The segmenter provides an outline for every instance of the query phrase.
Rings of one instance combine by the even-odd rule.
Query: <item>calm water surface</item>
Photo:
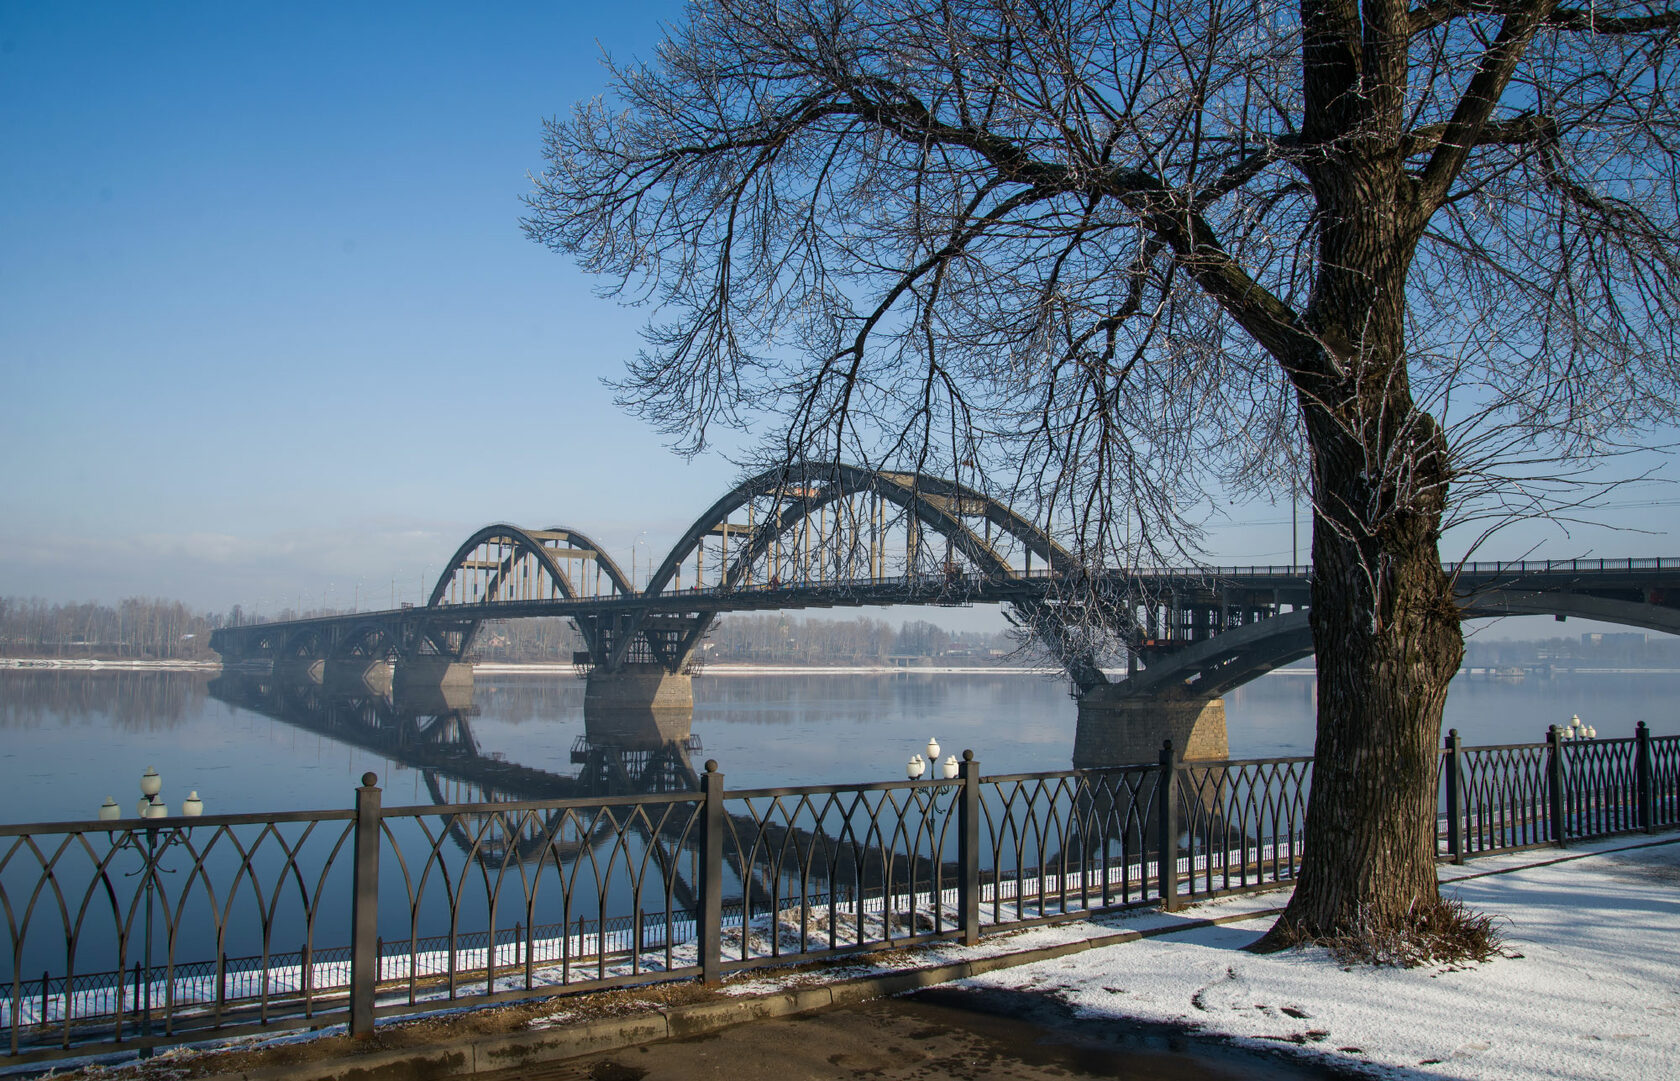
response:
[[[343,716],[376,718],[376,702],[339,703],[331,725],[211,694],[212,677],[203,673],[6,670],[0,677],[0,818],[8,822],[89,819],[108,793],[132,815],[139,774],[151,763],[165,776],[164,796],[174,811],[189,789],[199,791],[210,813],[348,807],[363,771],[379,774],[390,804],[431,803],[440,791],[436,772],[411,756],[387,755]],[[695,679],[694,764],[715,757],[732,788],[901,778],[904,759],[935,735],[949,753],[973,747],[988,773],[1068,769],[1073,743],[1076,708],[1063,681],[1032,675],[705,676]],[[1579,714],[1608,736],[1628,735],[1641,718],[1659,735],[1679,732],[1672,705],[1680,691],[1680,675],[1564,676],[1511,683],[1464,677],[1453,683],[1446,718],[1471,744],[1538,741],[1548,724]],[[571,754],[584,734],[583,683],[568,674],[481,674],[470,700],[423,706],[425,724],[447,713],[449,739],[466,739],[474,754],[568,777],[579,772]],[[1237,757],[1307,754],[1311,747],[1315,688],[1311,675],[1279,673],[1254,681],[1226,698],[1232,754]],[[449,798],[480,797],[445,785]]]

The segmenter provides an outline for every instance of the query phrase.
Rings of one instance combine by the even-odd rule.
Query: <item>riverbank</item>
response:
[[[0,669],[86,671],[193,671],[216,672],[222,668],[219,660],[166,660],[59,658],[12,658],[0,657]]]

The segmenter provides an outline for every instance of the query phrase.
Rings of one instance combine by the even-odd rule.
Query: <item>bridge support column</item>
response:
[[[636,707],[604,706],[586,698],[585,712],[585,735],[590,744],[613,747],[627,751],[658,751],[670,743],[687,741],[691,734],[693,714],[692,706]]]
[[[425,654],[399,658],[395,668],[393,687],[396,693],[403,694],[440,688],[470,690],[474,685],[473,666],[468,662],[458,661],[446,656]]]
[[[1088,691],[1079,700],[1072,766],[1079,769],[1156,762],[1164,740],[1170,738],[1185,760],[1213,760],[1229,758],[1229,747],[1223,698],[1208,699],[1180,694],[1124,695],[1122,685],[1104,685]]]
[[[327,689],[355,693],[365,691],[377,694],[387,694],[393,687],[393,668],[388,660],[363,657],[329,659],[325,664],[322,682]]]
[[[427,715],[437,715],[465,710],[471,711],[474,704],[474,688],[470,680],[463,684],[458,681],[450,684],[405,685],[400,692],[393,687],[391,696],[394,709],[400,714]]]
[[[692,680],[689,675],[669,673],[659,664],[626,664],[621,670],[612,672],[592,671],[588,674],[585,701],[585,722],[593,714],[604,717],[616,711],[650,712],[693,712]]]
[[[291,683],[308,681],[320,685],[324,679],[326,661],[320,658],[292,657],[276,661],[273,666],[273,675],[278,679]]]

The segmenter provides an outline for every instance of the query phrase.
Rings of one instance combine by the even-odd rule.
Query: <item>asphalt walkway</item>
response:
[[[746,1024],[694,1037],[649,1042],[567,1061],[476,1075],[482,1081],[855,1081],[860,1078],[900,1081],[952,1078],[976,1081],[1066,1081],[1070,1078],[1120,1078],[1147,1081],[1312,1081],[1356,1076],[1328,1067],[1187,1036],[1177,1028],[1081,1021],[1042,998],[938,988],[899,997]]]

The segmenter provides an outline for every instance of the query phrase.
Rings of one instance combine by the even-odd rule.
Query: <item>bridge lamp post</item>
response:
[[[185,841],[190,836],[191,826],[169,826],[157,824],[168,817],[168,808],[161,798],[162,777],[149,765],[140,780],[141,797],[136,808],[137,816],[145,821],[143,845],[138,839],[137,832],[130,829],[114,847],[118,850],[130,847],[143,854],[144,863],[139,870],[127,873],[127,877],[144,874],[145,910],[143,953],[143,986],[141,1006],[141,1036],[151,1035],[153,928],[153,916],[157,872],[171,873],[170,869],[158,867],[157,860],[170,848]],[[203,813],[203,803],[194,789],[182,803],[181,816],[192,819]],[[121,818],[120,808],[114,798],[108,796],[98,810],[98,820],[112,822]],[[152,1058],[153,1048],[141,1048],[141,1058]]]

